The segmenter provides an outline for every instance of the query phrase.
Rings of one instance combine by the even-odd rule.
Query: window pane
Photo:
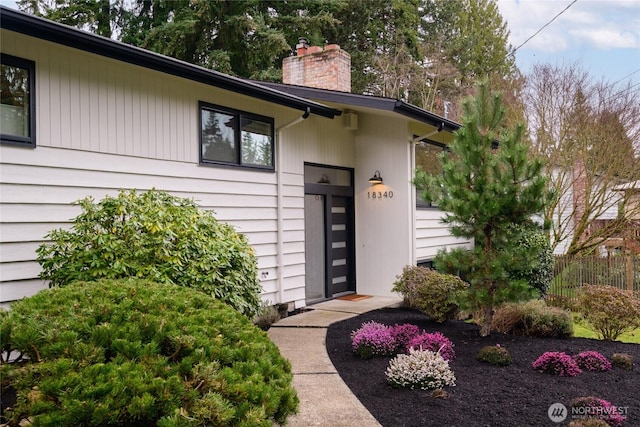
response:
[[[273,132],[271,123],[244,117],[241,120],[242,159],[243,164],[266,166],[272,166],[272,138]]]
[[[235,140],[235,130],[237,127],[237,119],[235,116],[205,109],[201,109],[202,137],[202,156],[203,160],[216,161],[234,163],[238,163],[237,146]]]
[[[2,64],[1,67],[0,118],[0,129],[3,134],[12,135],[29,138],[31,137],[30,132],[29,102],[30,98],[29,77],[29,70],[24,68]]]
[[[429,143],[421,143],[416,145],[416,169],[419,165],[421,169],[430,174],[439,174],[443,171],[439,160],[437,157],[443,150],[443,148]]]

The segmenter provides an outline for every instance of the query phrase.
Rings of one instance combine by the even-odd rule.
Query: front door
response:
[[[346,293],[355,292],[354,220],[353,185],[353,170],[316,165],[305,165],[305,259],[306,281],[306,301],[310,303],[330,298]]]

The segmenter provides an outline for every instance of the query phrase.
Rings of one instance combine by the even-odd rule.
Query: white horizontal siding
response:
[[[42,288],[42,283],[38,278],[40,267],[35,261],[37,248],[49,231],[56,228],[68,228],[80,209],[70,203],[90,195],[99,200],[108,194],[115,195],[120,188],[135,188],[141,190],[155,188],[168,191],[179,196],[194,199],[202,208],[215,211],[218,219],[228,223],[245,235],[256,251],[260,272],[259,276],[264,287],[272,292],[277,280],[276,256],[277,220],[275,174],[254,171],[210,168],[179,162],[135,158],[83,151],[38,146],[35,150],[4,146],[0,146],[0,299],[4,302],[28,295]],[[287,239],[284,274],[294,277],[305,273],[299,261],[305,257],[300,245],[302,233],[300,215],[290,208],[291,219],[284,220],[284,234]],[[290,206],[297,206],[297,202],[291,202]],[[304,279],[297,284],[304,286]],[[286,270],[290,262],[292,270]]]
[[[447,250],[460,247],[469,248],[472,246],[471,241],[464,239],[456,238],[451,235],[448,226],[442,223],[441,219],[443,212],[437,209],[416,209],[416,229],[415,233],[416,257],[417,261],[432,259],[441,250]]]

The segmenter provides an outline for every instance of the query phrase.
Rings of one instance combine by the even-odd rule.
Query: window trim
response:
[[[29,105],[28,109],[29,117],[29,137],[24,137],[16,135],[0,133],[0,143],[2,144],[33,148],[36,148],[36,123],[35,110],[36,100],[35,61],[29,60],[0,52],[0,63],[6,65],[20,68],[27,69],[29,73]]]
[[[429,209],[439,209],[439,206],[434,204],[431,202],[424,201],[420,196],[418,189],[414,187],[416,194],[416,209],[424,210]],[[447,152],[451,150],[449,148],[446,144],[428,139],[425,139],[418,142],[419,143],[423,143],[435,146],[441,148],[443,152]],[[417,165],[413,164],[414,170],[417,169]]]
[[[198,101],[198,126],[199,164],[205,166],[234,168],[247,169],[268,172],[275,172],[275,120],[271,117],[261,115],[218,105],[209,103],[202,101]],[[228,162],[220,160],[212,160],[203,158],[203,149],[202,114],[203,110],[211,111],[222,114],[233,115],[237,121],[238,125],[234,131],[235,142],[238,148],[236,162]],[[246,164],[242,163],[242,119],[251,119],[261,121],[271,125],[271,154],[270,165],[266,165]]]

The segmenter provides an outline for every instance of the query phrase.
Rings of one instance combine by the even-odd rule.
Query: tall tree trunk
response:
[[[494,311],[492,306],[488,305],[484,307],[483,314],[483,319],[481,327],[480,334],[483,337],[490,335],[493,315]]]

